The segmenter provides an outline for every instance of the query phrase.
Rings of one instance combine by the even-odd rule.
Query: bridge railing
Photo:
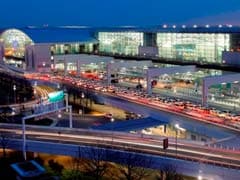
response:
[[[46,112],[54,111],[64,107],[65,105],[64,106],[64,101],[58,101],[58,102],[43,104],[44,103],[39,104],[34,107],[33,112],[35,114],[40,114]]]

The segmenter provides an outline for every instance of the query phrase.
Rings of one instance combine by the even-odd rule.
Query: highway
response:
[[[86,80],[68,77],[64,78],[58,77],[54,77],[50,78],[60,83],[63,83],[71,87],[79,88],[83,91],[87,90],[89,92],[96,92],[100,94],[104,94],[117,97],[121,97],[140,104],[154,107],[155,109],[159,109],[163,111],[171,112],[173,113],[178,112],[178,115],[188,117],[192,119],[198,120],[200,119],[208,123],[238,131],[238,121],[240,124],[240,117],[239,115],[234,118],[234,120],[232,116],[225,114],[224,117],[220,116],[217,111],[212,113],[209,109],[204,108],[191,103],[185,106],[185,108],[182,104],[177,106],[175,102],[169,100],[168,102],[162,102],[153,98],[155,97],[149,97],[145,94],[130,90],[123,88],[112,86],[110,88],[105,86],[104,82],[91,80]],[[176,103],[186,103],[186,102],[180,100],[180,101]],[[116,93],[110,93],[114,91]]]
[[[175,139],[169,138],[169,147],[167,150],[163,150],[162,143],[163,137],[146,136],[142,137],[135,134],[125,133],[106,131],[96,131],[80,129],[76,129],[62,128],[59,131],[59,128],[46,128],[34,126],[28,126],[26,132],[27,140],[47,142],[66,144],[75,144],[73,145],[82,144],[91,146],[95,146],[107,148],[112,148],[120,150],[136,152],[147,154],[156,155],[197,162],[202,163],[210,164],[218,166],[236,169],[240,170],[240,151],[226,150],[215,148],[210,148],[205,146],[194,144],[187,143],[187,141],[178,140],[177,147],[177,152],[176,147]],[[21,126],[17,125],[9,125],[1,125],[0,131],[5,134],[10,138],[15,139],[22,139],[22,133]]]
[[[209,133],[211,137],[218,139],[225,138],[232,136],[237,133],[232,132],[232,130],[239,133],[239,129],[233,128],[224,123],[234,123],[231,121],[224,121],[224,119],[216,116],[203,113],[193,113],[193,111],[185,111],[180,109],[173,104],[165,103],[133,95],[130,91],[126,93],[120,89],[113,93],[107,92],[103,83],[101,82],[89,80],[75,79],[68,77],[64,78],[58,77],[53,77],[47,80],[66,84],[73,87],[80,88],[80,92],[85,91],[87,87],[88,92],[95,92],[104,97],[106,103],[123,109],[129,111],[135,112],[146,116],[150,116],[160,120],[161,121],[165,121],[174,125],[174,124],[179,123],[182,127],[191,131],[195,133],[199,133],[207,137]],[[196,127],[196,120],[198,121]],[[215,126],[216,124],[219,128]],[[226,128],[230,130],[226,130]]]

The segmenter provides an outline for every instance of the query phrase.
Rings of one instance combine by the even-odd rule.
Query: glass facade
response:
[[[51,54],[54,55],[71,54],[88,53],[90,53],[94,51],[94,44],[92,43],[81,44],[77,43],[72,43],[74,44],[55,44],[51,46]]]
[[[5,50],[5,56],[11,56],[16,57],[23,58],[25,53],[25,46],[33,43],[33,42],[26,34],[19,30],[15,29],[9,29],[11,30],[7,30],[0,35],[0,42],[1,40],[4,44]]]
[[[157,44],[159,51],[159,57],[172,59],[185,60],[192,60],[200,62],[221,63],[222,59],[222,51],[229,51],[230,47],[230,34],[212,33],[157,33]]]
[[[139,50],[138,49],[141,44],[142,47],[143,43],[143,33],[139,32],[99,32],[98,34],[99,46],[99,50],[100,52],[117,54],[130,55],[138,55]]]

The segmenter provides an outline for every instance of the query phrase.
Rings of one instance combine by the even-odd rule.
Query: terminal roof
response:
[[[20,30],[26,34],[32,39],[34,43],[72,43],[70,42],[79,43],[97,43],[98,41],[94,37],[94,33],[93,29],[89,28],[77,28],[57,27],[24,27],[22,28],[13,28]],[[2,29],[1,28],[0,33],[6,31],[4,30],[14,29],[12,28],[8,28],[6,29]]]

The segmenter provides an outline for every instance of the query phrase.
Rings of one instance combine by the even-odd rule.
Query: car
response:
[[[15,110],[16,112],[15,108],[8,106],[4,107],[1,107],[0,110],[0,114],[7,115],[5,116],[10,116],[15,115]]]
[[[103,116],[106,118],[110,119],[114,116],[110,113],[107,113]]]

